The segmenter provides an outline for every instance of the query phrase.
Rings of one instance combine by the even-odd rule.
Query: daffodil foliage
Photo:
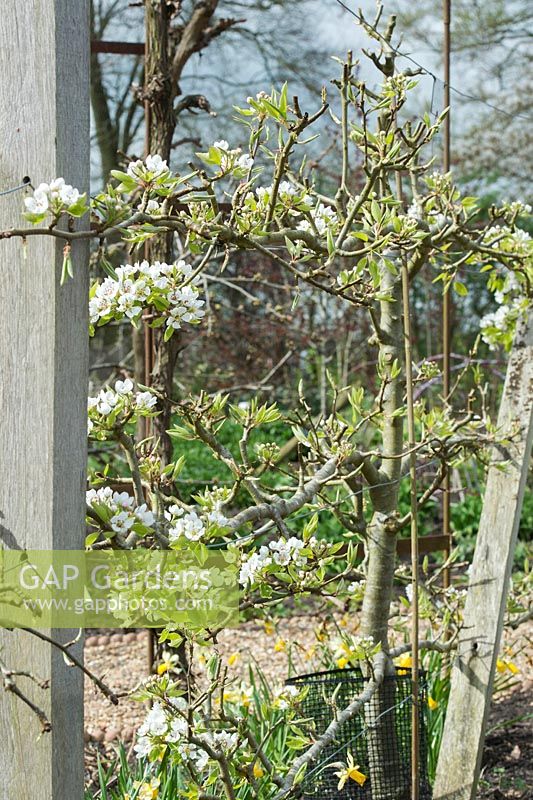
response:
[[[411,517],[399,512],[399,485],[407,474],[408,450],[404,435],[405,363],[402,318],[401,272],[406,269],[410,282],[433,281],[462,298],[468,296],[471,273],[485,273],[499,309],[483,319],[481,334],[491,346],[510,346],[516,321],[529,308],[533,275],[531,241],[520,225],[530,208],[514,201],[482,212],[475,198],[462,196],[451,175],[436,172],[429,150],[444,117],[407,120],[406,104],[417,83],[411,74],[396,71],[390,31],[374,36],[379,49],[372,57],[378,71],[374,87],[361,81],[352,58],[342,65],[332,93],[314,110],[303,110],[284,85],[279,91],[261,92],[235,111],[243,121],[243,146],[220,139],[198,156],[199,167],[177,173],[156,153],[113,173],[113,182],[90,201],[59,178],[37,188],[25,203],[31,233],[59,234],[65,239],[65,280],[71,271],[69,247],[80,238],[95,239],[101,276],[90,289],[90,332],[127,320],[137,327],[142,320],[160,333],[160,353],[178,332],[206,325],[205,276],[220,276],[234,252],[250,252],[284,272],[293,286],[295,303],[305,290],[353,308],[353,314],[371,321],[375,351],[375,378],[364,385],[337,386],[331,379],[331,412],[316,418],[300,386],[296,406],[286,409],[254,399],[240,404],[224,393],[175,398],[125,379],[103,388],[87,404],[91,446],[120,450],[129,468],[127,479],[108,469],[94,474],[87,496],[89,547],[226,548],[238,559],[242,613],[263,618],[274,627],[280,608],[301,598],[349,613],[362,609],[361,635],[341,633],[325,660],[341,668],[361,664],[372,671],[376,657],[388,655],[396,539]],[[291,691],[267,700],[232,682],[231,668],[217,656],[217,631],[167,627],[161,636],[170,653],[143,695],[156,701],[141,729],[136,751],[150,760],[171,759],[183,765],[183,798],[285,798],[297,791],[310,760],[319,758],[320,744],[313,747],[298,717],[299,694]],[[425,400],[424,388],[441,380],[440,364],[424,361],[414,372],[419,391],[416,410],[420,508],[432,501],[447,470],[469,459],[486,460],[499,431],[488,415],[482,371],[474,361],[460,375],[449,398]],[[343,147],[338,180],[316,182],[306,160],[307,147],[327,114],[337,129]],[[180,479],[191,441],[200,442],[226,469],[228,479],[189,498]],[[442,592],[430,579],[421,609],[439,636],[438,618],[456,630],[461,621],[460,598]],[[172,405],[174,456],[169,464],[162,458],[158,436],[137,437],[140,420],[157,418],[163,402]],[[296,438],[295,461],[282,462],[278,442],[253,444],[257,430],[273,423],[285,424]],[[179,257],[168,264],[143,258],[143,245],[164,235],[173,237]],[[338,765],[339,786],[364,784],[368,773],[350,757]],[[133,255],[130,263],[113,268],[107,249],[119,236]],[[238,446],[229,449],[221,436],[229,423],[240,431]],[[180,643],[187,655],[187,682],[171,653]],[[332,519],[345,533],[339,542],[327,537]],[[348,159],[358,162],[360,181],[354,190]],[[90,229],[75,230],[74,220],[90,212]],[[364,563],[355,565],[358,543],[365,547]],[[4,232],[4,236],[28,236],[28,228]],[[461,394],[461,378],[469,377],[469,394]],[[399,616],[407,597],[392,607]],[[295,769],[286,750],[298,757]],[[285,650],[280,638],[273,650]]]

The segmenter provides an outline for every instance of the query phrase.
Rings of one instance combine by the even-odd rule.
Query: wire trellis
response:
[[[386,677],[381,687],[363,709],[339,728],[334,740],[321,751],[319,763],[307,772],[303,784],[303,799],[311,800],[385,800],[410,797],[411,763],[411,713],[413,698],[411,675],[407,669],[398,669],[396,675]],[[288,684],[307,691],[301,705],[301,712],[306,721],[302,725],[310,735],[317,738],[323,734],[338,712],[349,705],[364,689],[367,680],[358,669],[342,669],[304,675],[289,679]],[[427,765],[427,741],[425,711],[427,703],[426,685],[423,679],[419,686],[418,697],[420,741],[420,800],[431,800],[431,795]],[[338,774],[346,764],[349,753],[365,779],[362,784],[349,777],[340,789]]]

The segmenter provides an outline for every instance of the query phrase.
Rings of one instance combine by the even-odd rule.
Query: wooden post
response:
[[[509,584],[533,437],[533,317],[523,323],[517,332],[509,361],[498,421],[503,436],[513,436],[510,445],[495,451],[495,458],[500,461],[510,460],[504,472],[494,466],[489,468],[485,495],[464,613],[464,625],[460,637],[457,656],[452,669],[451,690],[440,753],[434,790],[434,800],[473,800],[476,795],[483,750],[486,725],[491,702],[496,662],[500,645]]]
[[[9,549],[78,549],[83,547],[86,460],[88,357],[87,309],[88,287],[88,246],[81,243],[73,247],[74,278],[61,287],[62,243],[50,237],[29,237],[26,255],[21,240],[0,241],[0,517],[0,546]],[[24,176],[30,176],[33,186],[60,176],[83,192],[89,188],[89,0],[4,0],[0,17],[0,47],[4,54],[0,87],[0,191],[19,184]],[[61,654],[26,633],[1,630],[0,637],[2,660],[12,669],[27,669],[51,681],[49,690],[40,689],[24,678],[17,679],[27,695],[44,709],[53,727],[41,737],[38,719],[19,699],[0,688],[0,796],[4,800],[77,800],[83,799],[83,680],[79,670],[67,667]],[[22,225],[23,192],[0,197],[0,229]],[[59,639],[72,638],[73,631],[51,631]]]

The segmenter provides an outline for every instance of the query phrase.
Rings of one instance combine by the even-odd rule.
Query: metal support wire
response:
[[[22,179],[22,183],[18,185],[11,188],[0,191],[0,196],[4,196],[27,188],[32,188],[31,184],[31,180],[27,175]]]

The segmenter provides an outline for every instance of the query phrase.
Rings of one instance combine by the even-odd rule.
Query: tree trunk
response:
[[[384,485],[370,491],[374,512],[367,533],[367,566],[366,585],[362,611],[362,630],[364,635],[371,636],[380,643],[384,652],[388,652],[388,630],[396,557],[396,535],[387,522],[397,511],[403,442],[403,418],[394,414],[402,405],[404,386],[402,376],[392,377],[391,369],[395,360],[400,366],[403,361],[403,335],[400,279],[385,269],[382,275],[382,291],[392,294],[393,302],[381,301],[378,337],[380,358],[387,372],[387,383],[383,396],[384,423],[383,434],[383,450],[384,460],[381,470]],[[365,720],[369,729],[367,737],[371,786],[373,800],[398,800],[408,796],[409,776],[409,765],[401,763],[395,727],[395,712],[390,710],[395,704],[395,680],[387,680],[371,704],[365,708]],[[389,663],[387,672],[390,677],[395,675],[393,666]]]
[[[173,106],[173,100],[177,89],[173,86],[170,72],[169,45],[170,6],[162,0],[149,0],[145,6],[146,46],[145,73],[145,96],[149,105],[148,138],[150,152],[159,154],[163,158],[169,161],[176,122]],[[172,442],[167,432],[171,424],[171,406],[168,399],[172,396],[174,371],[178,352],[177,333],[166,344],[163,340],[163,329],[155,329],[154,334],[154,344],[155,356],[151,382],[154,388],[160,392],[165,399],[160,400],[158,408],[160,412],[154,420],[154,434],[159,438],[163,463],[167,465],[172,459]],[[165,234],[156,238],[150,242],[150,260],[171,262],[173,254],[172,234]]]

